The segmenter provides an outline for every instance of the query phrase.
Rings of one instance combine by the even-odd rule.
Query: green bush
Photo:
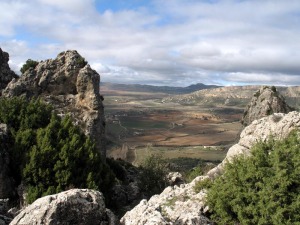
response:
[[[204,161],[189,171],[185,174],[185,179],[187,182],[191,182],[193,180],[197,177],[203,175],[205,175],[208,171],[216,166],[214,163],[208,162],[204,162]]]
[[[32,68],[34,69],[38,64],[38,62],[30,59],[28,59],[25,64],[24,64],[20,70],[23,75],[28,69]]]
[[[186,177],[186,181],[189,182],[190,182],[196,178],[197,177],[203,175],[203,170],[201,165],[198,165],[198,166],[189,171],[188,172],[185,177]]]
[[[196,183],[194,187],[194,190],[195,192],[199,192],[204,189],[209,189],[212,185],[213,184],[212,179],[211,181],[208,177],[207,179],[204,179],[197,182]]]
[[[78,64],[82,69],[86,64],[87,66],[87,60],[86,62],[85,58],[81,57],[77,57],[79,58],[76,58],[76,64]]]
[[[232,163],[226,164],[224,174],[216,179],[208,192],[207,200],[211,211],[213,213],[212,218],[220,224],[263,224],[267,225],[274,224],[299,224],[300,218],[300,200],[299,196],[300,190],[300,141],[298,132],[294,131],[286,139],[279,141],[275,141],[272,139],[266,143],[262,142],[255,145],[252,150],[252,157],[247,157],[241,156],[234,159]]]
[[[167,182],[166,177],[167,173],[166,164],[161,155],[156,155],[152,154],[144,160],[144,161],[140,167],[141,171],[139,179],[139,187],[142,192],[148,197],[150,197],[153,195],[161,193],[166,186],[167,186]]]
[[[94,144],[89,138],[85,136],[79,128],[73,124],[70,117],[66,116],[62,119],[55,114],[51,112],[51,107],[39,100],[34,100],[28,101],[23,98],[12,98],[13,99],[0,98],[0,122],[8,124],[12,132],[12,136],[14,140],[14,146],[11,152],[11,170],[18,185],[22,180],[27,188],[27,201],[30,203],[37,198],[45,195],[52,194],[72,188],[90,188],[100,190],[105,193],[109,191],[114,181],[114,176],[110,169],[101,159],[99,152],[95,149]]]

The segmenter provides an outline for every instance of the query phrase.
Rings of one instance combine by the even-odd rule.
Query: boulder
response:
[[[1,91],[6,87],[9,82],[15,78],[19,78],[18,77],[10,68],[8,63],[9,59],[9,54],[6,52],[2,51],[1,47],[0,49],[0,94],[1,96]]]
[[[250,102],[246,107],[241,123],[245,126],[249,125],[253,121],[272,114],[275,113],[287,113],[291,111],[292,111],[292,109],[286,102],[284,98],[277,90],[274,86],[271,87],[267,86],[263,86],[262,88],[255,93]]]
[[[169,172],[167,176],[167,180],[170,186],[179,185],[184,183],[184,180],[182,174],[181,174],[178,172]]]
[[[53,225],[57,224],[88,225],[115,225],[119,223],[111,211],[105,208],[104,198],[102,193],[94,190],[84,189],[73,189],[54,195],[46,196],[39,199],[27,207],[16,216],[10,224],[13,225]]]
[[[188,184],[182,184],[179,186],[176,185],[167,187],[160,195],[155,195],[150,198],[149,201],[143,200],[134,208],[126,213],[121,219],[121,225],[148,225],[152,224],[169,225],[173,224],[180,225],[188,225],[197,224],[201,225],[210,224],[210,222],[203,214],[205,207],[204,202],[206,194],[205,190],[195,193],[194,188],[195,185],[198,181],[209,178],[205,176],[199,176],[195,180]]]
[[[78,52],[69,50],[61,53],[54,59],[49,59],[38,63],[34,68],[30,68],[22,74],[20,78],[11,81],[3,91],[3,95],[7,97],[18,96],[24,96],[28,98],[39,97],[52,104],[56,112],[60,115],[70,114],[74,121],[74,123],[79,125],[85,133],[91,137],[96,143],[96,147],[100,152],[104,159],[106,155],[105,146],[105,123],[102,99],[99,92],[100,78],[99,74],[94,70],[90,66]]]

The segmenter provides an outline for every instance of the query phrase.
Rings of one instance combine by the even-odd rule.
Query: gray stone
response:
[[[241,132],[239,142],[231,147],[228,151],[226,156],[222,163],[208,172],[207,176],[213,177],[218,176],[222,171],[225,163],[232,161],[232,158],[237,156],[241,154],[248,156],[250,153],[252,146],[259,141],[266,141],[271,136],[275,139],[281,139],[287,137],[291,131],[300,127],[300,112],[292,111],[287,114],[281,113],[274,113],[274,114],[254,121]]]
[[[275,87],[263,86],[262,88],[255,93],[250,102],[247,106],[244,112],[244,114],[241,122],[245,126],[249,125],[253,121],[272,114],[275,113],[287,113],[291,111],[292,111],[292,109],[286,102],[283,96],[279,93]]]
[[[27,207],[16,216],[10,224],[13,225],[54,225],[58,224],[87,225],[117,225],[118,221],[113,213],[105,208],[104,198],[102,193],[94,190],[84,189],[73,189],[54,195],[46,196],[39,199]]]
[[[175,185],[179,185],[184,183],[184,180],[182,174],[181,174],[178,172],[169,172],[167,176],[167,180],[169,184],[169,185],[173,186]]]
[[[121,225],[137,225],[154,224],[169,225],[173,224],[182,225],[188,225],[197,224],[201,225],[210,224],[208,219],[202,213],[205,207],[204,203],[206,194],[205,190],[195,193],[194,188],[195,185],[198,181],[209,178],[206,176],[199,176],[195,180],[188,184],[182,184],[179,186],[176,185],[167,187],[160,195],[155,195],[150,198],[149,201],[143,200],[134,208],[126,213],[121,219]]]

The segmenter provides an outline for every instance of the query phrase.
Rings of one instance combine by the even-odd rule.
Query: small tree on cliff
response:
[[[153,195],[158,194],[164,190],[164,189],[167,185],[167,178],[166,180],[167,171],[166,164],[161,155],[158,155],[152,154],[146,158],[140,167],[141,171],[139,178],[139,186],[142,192],[143,192],[148,196],[146,197],[150,197]]]
[[[37,66],[38,62],[31,59],[28,59],[25,64],[24,64],[20,70],[22,74],[26,72],[28,69],[33,68],[33,69]]]

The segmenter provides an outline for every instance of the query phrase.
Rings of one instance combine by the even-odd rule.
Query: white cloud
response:
[[[101,73],[103,81],[128,82],[186,85],[197,82],[212,83],[236,82],[241,83],[262,82],[281,82],[287,84],[294,82],[300,85],[300,66],[298,62],[300,57],[300,2],[296,0],[260,1],[256,0],[250,1],[218,1],[211,3],[204,1],[189,0],[185,1],[175,0],[169,1],[153,0],[152,8],[140,7],[136,9],[127,9],[115,11],[108,9],[98,13],[95,6],[98,0],[68,0],[64,1],[52,0],[36,0],[20,1],[1,0],[0,5],[0,47],[9,52],[14,67],[29,58],[41,60],[55,56],[61,51],[69,49],[76,49]],[[18,54],[18,44],[12,49],[13,40],[17,43],[23,43]]]
[[[94,1],[92,0],[62,0],[37,0],[37,3],[43,5],[45,4],[46,5],[49,7],[54,7],[59,10],[61,10],[65,12],[76,13],[83,13],[87,11],[93,11],[91,7]]]
[[[245,83],[252,84],[261,84],[261,83],[265,84],[282,85],[282,84],[289,85],[294,85],[298,84],[299,86],[299,76],[295,76],[283,74],[275,74],[259,73],[244,73],[239,72],[235,73],[230,73],[225,76],[225,80],[231,82]]]

